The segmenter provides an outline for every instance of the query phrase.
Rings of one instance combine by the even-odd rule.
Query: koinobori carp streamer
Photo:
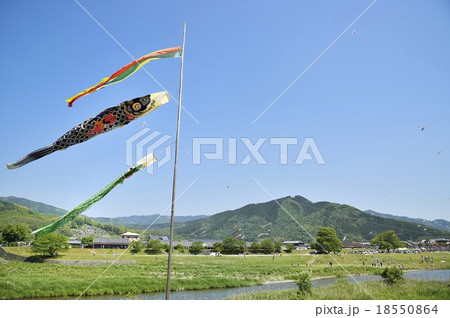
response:
[[[7,169],[15,169],[23,166],[31,162],[48,155],[56,151],[63,150],[69,147],[86,141],[98,135],[129,124],[132,121],[149,113],[169,101],[169,97],[168,92],[164,91],[136,98],[123,102],[116,106],[111,107],[104,110],[97,115],[85,121],[72,129],[59,138],[52,144],[34,151],[12,164],[7,164]]]
[[[87,200],[79,205],[75,208],[59,218],[54,222],[44,227],[34,231],[33,233],[37,237],[53,232],[63,225],[75,219],[80,214],[88,209],[94,204],[99,201],[104,197],[117,186],[137,172],[143,169],[150,164],[154,163],[157,160],[151,152],[150,154],[140,160],[132,167],[92,197]]]
[[[81,97],[89,94],[105,87],[119,82],[125,79],[133,74],[144,65],[150,61],[163,58],[167,58],[176,57],[181,55],[181,47],[172,47],[147,54],[133,61],[120,69],[114,73],[110,76],[102,79],[99,83],[89,88],[66,100],[70,108],[74,102]]]

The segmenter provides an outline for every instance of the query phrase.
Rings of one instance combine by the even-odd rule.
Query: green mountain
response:
[[[314,203],[300,196],[294,196],[257,204],[250,204],[235,210],[231,210],[209,216],[198,216],[176,217],[175,230],[177,237],[187,238],[195,240],[210,239],[224,239],[228,237],[236,237],[249,241],[260,240],[266,238],[270,238],[274,240],[304,240],[308,242],[313,241],[310,235],[315,236],[319,228],[325,226],[334,228],[342,241],[345,236],[346,242],[357,241],[369,241],[378,233],[391,229],[395,231],[402,240],[416,240],[432,238],[450,237],[450,232],[436,229],[431,226],[387,218],[363,212],[351,206],[327,202],[320,202]],[[152,235],[167,233],[169,217],[164,215],[155,221],[158,215],[135,216],[112,218],[90,218],[83,216],[77,217],[72,223],[61,228],[62,233],[69,236],[79,236],[91,235],[100,236],[117,235],[132,229],[142,229],[155,222],[152,227]],[[34,211],[31,207],[37,207],[41,210],[49,212],[65,211],[42,203],[14,197],[7,197],[6,199],[21,202],[27,206],[16,203],[5,202],[5,198],[0,198],[0,227],[7,223],[26,223],[34,230],[55,220],[57,216]]]
[[[104,224],[110,224],[129,227],[136,228],[146,228],[150,225],[166,224],[170,223],[170,216],[164,215],[152,214],[154,215],[141,215],[139,216],[135,215],[123,217],[116,217],[112,218],[104,217],[93,217],[92,219]],[[174,222],[180,223],[198,220],[205,218],[209,216],[203,215],[199,215],[195,216],[175,216]]]
[[[0,228],[6,224],[11,223],[26,223],[33,231],[48,224],[56,220],[58,217],[57,215],[45,214],[33,210],[25,206],[0,200]],[[71,236],[79,237],[91,235],[98,236],[105,236],[118,235],[130,230],[126,227],[109,224],[103,224],[84,216],[79,216],[72,222],[61,227],[59,231],[63,234],[70,237]],[[38,206],[45,207],[45,204],[24,199],[23,199],[26,204],[30,204],[34,206]]]
[[[151,215],[143,215],[139,216],[135,215],[123,217],[116,217],[112,218],[108,217],[91,217],[90,219],[103,224],[108,224],[132,228],[142,228],[144,229],[151,224],[163,224],[170,223],[170,216],[165,215],[161,216],[157,214]],[[15,203],[41,213],[61,216],[69,211],[39,202],[34,201],[23,198],[12,196],[0,197],[0,201]],[[185,222],[202,219],[208,217],[205,215],[197,215],[195,216],[175,216],[175,222]]]
[[[52,222],[58,218],[54,215],[43,214],[32,210],[26,207],[13,203],[2,201],[0,201],[0,228],[9,223],[24,223],[28,224],[31,229],[35,230]]]
[[[68,212],[66,210],[49,205],[39,202],[28,200],[28,199],[11,196],[7,196],[9,197],[0,197],[0,201],[15,203],[28,208],[35,211],[45,214],[57,215],[59,216],[63,215]]]
[[[417,240],[429,238],[450,237],[450,232],[428,227],[426,230],[414,223],[384,218],[365,213],[349,205],[326,202],[320,202],[314,203],[300,196],[294,197],[286,197],[264,203],[246,205],[238,209],[215,214],[207,218],[176,225],[175,232],[179,235],[193,239],[201,240],[202,238],[217,239],[223,239],[227,237],[238,237],[247,241],[252,241],[267,238],[275,240],[304,240],[308,242],[312,242],[311,234],[314,238],[320,226],[333,227],[342,241],[345,236],[347,242],[356,241],[368,241],[381,232],[393,229],[402,240]]]
[[[380,213],[372,210],[367,210],[363,211],[363,212],[377,216],[378,216],[391,219],[399,220],[409,222],[413,222],[419,224],[424,227],[433,227],[440,230],[445,231],[450,231],[450,222],[447,221],[443,219],[436,219],[432,221],[427,220],[419,218],[411,218],[404,216],[396,216],[396,215]]]

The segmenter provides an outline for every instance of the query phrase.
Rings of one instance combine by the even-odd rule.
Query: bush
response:
[[[254,254],[256,254],[260,252],[261,248],[261,247],[260,243],[257,242],[253,242],[253,244],[252,242],[249,248],[249,251]]]
[[[275,242],[274,245],[274,249],[275,253],[280,253],[282,252],[282,248],[283,244],[282,243],[278,241],[279,242]]]
[[[202,241],[195,241],[197,242],[193,242],[189,250],[190,253],[196,255],[200,253],[204,249]]]
[[[271,254],[275,252],[275,245],[273,241],[269,239],[264,239],[260,244],[261,247],[260,247],[263,254]]]
[[[312,293],[312,281],[309,273],[305,272],[301,272],[303,273],[300,273],[296,282],[295,282],[299,288],[300,289],[296,292],[299,296],[304,297],[307,295],[311,295]]]
[[[213,248],[214,252],[221,253],[223,250],[223,243],[221,242],[216,242],[213,244]]]
[[[403,280],[403,270],[397,267],[393,266],[385,268],[381,274],[381,276],[386,283],[392,285],[397,283],[398,282]]]
[[[131,253],[136,254],[134,253],[139,253],[142,249],[144,246],[144,244],[139,240],[137,241],[133,241],[131,244]]]
[[[180,243],[178,243],[174,248],[174,249],[180,251],[178,252],[184,253],[185,251],[184,246]]]
[[[159,254],[161,253],[161,249],[163,249],[163,245],[160,240],[151,240],[147,245],[147,247],[145,251],[148,254]]]
[[[294,249],[295,248],[293,244],[289,243],[287,244],[286,244],[285,248],[285,252],[288,253],[292,253],[292,252]]]

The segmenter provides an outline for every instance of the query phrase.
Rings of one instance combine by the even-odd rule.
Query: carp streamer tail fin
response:
[[[55,151],[52,144],[51,146],[44,147],[34,151],[24,157],[13,164],[7,164],[7,168],[10,169],[15,169],[23,166],[31,162],[48,155],[54,152]]]

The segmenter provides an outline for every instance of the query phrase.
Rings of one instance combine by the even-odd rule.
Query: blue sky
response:
[[[187,20],[183,104],[196,121],[183,111],[182,118],[177,193],[186,190],[175,206],[178,215],[211,214],[253,203],[291,195],[301,195],[313,201],[331,201],[386,213],[431,219],[449,219],[450,211],[450,107],[450,75],[449,1],[376,1],[256,122],[252,123],[373,1],[97,1],[79,0],[80,4],[135,58],[156,50],[181,44],[183,20]],[[125,127],[56,153],[16,170],[7,170],[4,164],[13,162],[35,149],[51,144],[63,133],[104,109],[131,98],[163,90],[143,69],[122,82],[81,98],[69,109],[65,102],[67,98],[95,84],[132,60],[128,55],[74,0],[59,1],[0,1],[0,24],[2,69],[0,103],[2,110],[0,168],[0,196],[14,195],[70,209],[88,198],[126,170],[126,140],[146,126],[167,135],[175,136],[177,104],[173,101]],[[154,174],[141,173],[128,180],[84,214],[90,216],[115,216],[162,213],[170,205],[173,160],[155,170]],[[151,61],[145,67],[173,96],[178,97],[180,59]],[[221,160],[203,160],[199,166],[192,163],[193,138],[223,138],[225,158]],[[311,159],[297,166],[295,160],[305,138],[313,138],[325,161],[324,166]],[[248,138],[254,143],[260,138],[268,138],[259,151],[268,164],[240,164],[248,152],[240,138]],[[270,137],[298,138],[299,144],[289,146],[286,166],[279,163],[279,146],[269,144]],[[229,138],[237,138],[237,165],[227,164]],[[213,151],[207,145],[203,151]]]

